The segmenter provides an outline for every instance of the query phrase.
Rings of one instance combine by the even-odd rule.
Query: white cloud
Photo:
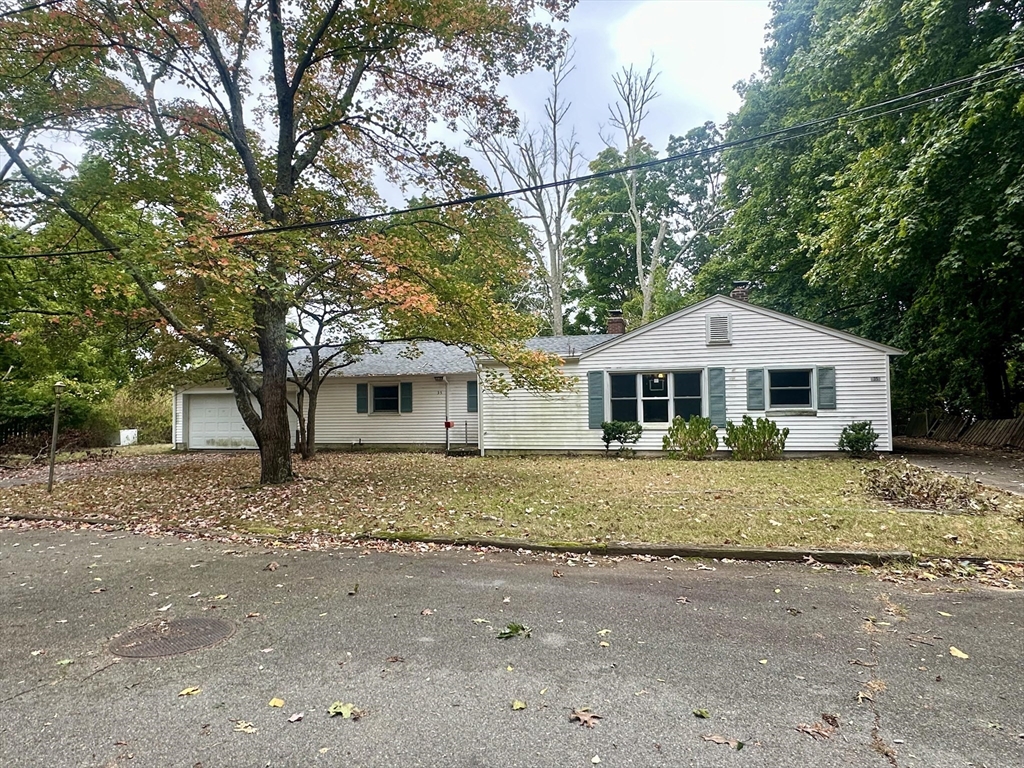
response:
[[[659,112],[670,106],[675,110],[682,109],[693,125],[706,120],[722,121],[741,104],[733,86],[739,81],[747,78],[760,67],[760,55],[770,11],[766,0],[648,0],[637,5],[609,30],[611,46],[616,55],[616,69],[630,65],[645,68],[653,54],[657,71],[661,71],[658,88],[663,97],[652,107],[652,111]]]

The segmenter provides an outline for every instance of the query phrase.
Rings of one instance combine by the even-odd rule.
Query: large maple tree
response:
[[[59,251],[104,250],[74,258],[106,260],[116,270],[98,290],[136,293],[157,312],[157,332],[217,360],[233,390],[240,413],[261,450],[261,481],[281,482],[292,476],[287,394],[289,337],[298,307],[344,295],[348,313],[394,335],[438,338],[506,358],[525,382],[553,383],[545,361],[508,342],[531,331],[497,287],[522,279],[523,259],[493,256],[496,227],[480,227],[481,212],[445,211],[410,220],[225,238],[232,232],[299,226],[326,219],[350,218],[383,210],[382,184],[443,200],[480,190],[480,182],[464,162],[427,134],[435,123],[454,128],[465,117],[496,132],[514,129],[516,118],[497,89],[501,78],[553,63],[565,41],[554,25],[566,17],[571,0],[65,0],[28,7],[4,2],[0,23],[0,200],[9,222],[42,236]]]

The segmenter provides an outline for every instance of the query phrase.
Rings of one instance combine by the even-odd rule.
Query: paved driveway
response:
[[[0,530],[0,708],[0,761],[5,766],[479,766],[843,766],[1002,767],[1024,765],[1023,594],[938,583],[891,584],[851,572],[767,564],[561,560],[510,553],[484,554],[468,550],[413,555],[355,549],[326,552],[277,551],[88,531]],[[196,616],[225,618],[237,628],[230,640],[179,656],[119,661],[106,650],[111,637],[145,622]],[[366,712],[358,722],[327,715],[334,701],[353,704]],[[533,636],[499,640],[495,633],[511,621],[530,625]],[[601,717],[591,730],[569,720],[572,709],[587,707]],[[703,738],[743,741],[741,751]],[[951,656],[950,645],[968,654],[966,659]]]
[[[918,439],[898,438],[894,447],[894,456],[904,458],[915,465],[973,479],[986,485],[1024,495],[1024,454],[1014,451],[1007,451]]]

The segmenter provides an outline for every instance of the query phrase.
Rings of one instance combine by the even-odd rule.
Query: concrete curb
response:
[[[432,544],[442,546],[471,546],[572,554],[587,554],[605,556],[624,556],[643,555],[662,558],[687,558],[728,559],[752,561],[804,561],[809,557],[819,562],[833,564],[855,564],[880,565],[892,562],[911,560],[914,556],[907,551],[880,552],[781,548],[763,549],[724,545],[646,544],[636,543],[597,543],[588,545],[571,543],[537,543],[526,540],[502,538],[389,536],[385,534],[358,536],[356,540],[377,540]],[[981,563],[987,558],[974,558]]]
[[[908,551],[871,552],[866,551],[803,549],[786,547],[763,549],[723,545],[651,544],[622,542],[609,544],[539,543],[521,539],[497,538],[417,536],[411,535],[361,534],[351,537],[338,537],[338,541],[362,542],[379,541],[410,544],[421,543],[439,546],[468,546],[569,554],[587,554],[601,556],[647,556],[661,558],[727,559],[760,562],[800,562],[809,559],[825,564],[879,566],[895,562],[945,560],[982,564],[990,562],[1016,564],[1023,561],[966,555],[955,557],[931,554],[914,554]],[[121,521],[108,518],[83,518],[14,513],[0,516],[0,519],[110,526],[119,529],[126,529],[127,525]],[[297,543],[293,537],[262,534],[245,534],[245,536],[268,542]],[[197,535],[197,531],[182,529],[164,529],[167,533]]]

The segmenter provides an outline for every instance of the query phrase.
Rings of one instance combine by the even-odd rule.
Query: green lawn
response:
[[[256,487],[257,457],[250,454],[187,462],[171,468],[58,483],[51,498],[40,485],[0,489],[0,511],[71,516],[102,514],[135,526],[156,525],[214,532],[424,535],[509,537],[538,543],[569,542],[579,543],[632,542],[896,550],[947,557],[974,555],[996,558],[1024,558],[1024,528],[1018,501],[1007,496],[1006,511],[982,516],[893,509],[865,492],[861,470],[867,463],[842,458],[764,462],[641,460],[554,457],[448,458],[433,454],[337,453],[323,455],[309,463],[295,462],[300,480],[282,487]]]

